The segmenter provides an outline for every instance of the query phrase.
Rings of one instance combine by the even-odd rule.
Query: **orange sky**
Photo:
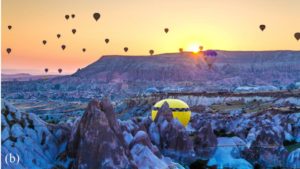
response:
[[[154,49],[156,53],[177,52],[180,47],[188,50],[192,44],[201,44],[207,49],[240,50],[300,50],[300,43],[295,40],[293,36],[295,32],[300,32],[300,15],[299,10],[300,0],[188,0],[46,0],[2,0],[2,69],[3,73],[22,72],[37,74],[42,74],[45,67],[49,68],[51,74],[57,73],[57,68],[62,68],[65,73],[70,73],[93,62],[103,55],[109,54],[148,55],[149,49]],[[101,12],[101,19],[96,23],[92,16],[94,12]],[[64,15],[76,13],[75,19],[65,20]],[[267,25],[266,31],[262,32],[257,27],[262,23]],[[167,35],[163,31],[166,26],[171,30]],[[6,53],[7,47],[12,48],[11,55]],[[110,38],[110,43],[105,45],[104,38]],[[66,50],[62,51],[60,47],[63,44],[67,45]],[[125,54],[123,49],[126,45],[130,50]],[[77,28],[77,32],[74,36],[70,30]],[[63,34],[60,39],[55,38],[57,33]],[[46,46],[41,45],[44,39],[48,41]],[[6,28],[9,24],[13,27],[10,31]],[[87,48],[86,53],[81,52],[82,48]]]

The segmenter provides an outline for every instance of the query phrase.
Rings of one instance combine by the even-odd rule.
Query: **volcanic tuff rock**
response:
[[[217,143],[217,138],[213,131],[211,126],[210,123],[206,123],[206,125],[205,125],[195,132],[194,144],[194,148],[197,156],[202,159],[206,160],[212,157],[212,156],[215,152],[218,142]]]
[[[2,130],[1,135],[1,141],[2,145],[1,150],[1,168],[9,169],[13,169],[17,168],[19,169],[38,168],[50,168],[66,164],[67,162],[65,159],[60,162],[56,160],[65,148],[70,132],[69,126],[59,125],[51,125],[46,123],[34,114],[21,112],[7,102],[2,100],[1,121]],[[20,160],[19,164],[10,163],[6,164],[5,159],[10,152],[16,157],[17,154]]]
[[[120,127],[117,121],[114,116],[112,105],[106,100],[103,100],[100,104],[97,100],[92,100],[89,104],[85,112],[77,126],[72,134],[71,138],[68,145],[68,152],[71,157],[75,158],[75,162],[73,167],[82,169],[95,168],[131,168],[132,164],[130,163],[131,157],[129,150],[126,144]]]

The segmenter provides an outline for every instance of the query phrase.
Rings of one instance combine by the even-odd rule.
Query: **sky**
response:
[[[49,68],[49,74],[57,74],[59,68],[63,68],[63,73],[67,74],[75,72],[78,68],[82,68],[95,61],[104,55],[149,55],[149,50],[153,49],[156,54],[163,53],[178,52],[179,47],[189,51],[193,47],[201,45],[206,49],[235,50],[300,50],[300,42],[295,41],[294,32],[300,32],[300,14],[299,10],[300,0],[176,0],[2,0],[2,22],[1,26],[2,42],[1,48],[2,68],[2,73],[19,73],[44,74],[44,69]],[[100,12],[101,18],[96,22],[93,17],[93,12]],[[65,20],[65,14],[75,14],[75,19]],[[265,24],[266,28],[263,32],[259,29],[259,24]],[[104,41],[105,37],[111,39],[107,45]],[[123,50],[124,46],[130,48],[126,54]],[[11,48],[12,52],[7,55],[6,48]],[[74,27],[77,31],[74,36],[71,31]],[[170,29],[167,34],[163,31],[166,27]],[[66,44],[66,50],[61,49],[62,44]],[[61,39],[56,37],[57,33],[61,34]],[[12,29],[8,30],[7,25],[12,25]],[[43,45],[42,40],[47,40],[47,44]],[[86,48],[86,52],[82,52],[82,48]]]

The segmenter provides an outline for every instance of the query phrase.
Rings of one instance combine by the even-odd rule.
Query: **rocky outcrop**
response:
[[[250,145],[249,149],[245,150],[245,154],[246,158],[247,159],[253,163],[259,164],[261,166],[268,168],[276,167],[285,165],[285,160],[288,154],[287,150],[285,149],[283,145],[284,137],[284,133],[282,127],[278,126],[271,125],[265,124],[258,124],[258,126],[256,127],[251,129],[247,137],[248,145]]]
[[[172,166],[175,168],[183,168],[178,164],[173,162],[162,155],[158,147],[152,144],[146,130],[145,124],[146,120],[136,118],[129,121],[118,121],[115,116],[115,113],[111,104],[106,98],[100,102],[94,100],[90,102],[84,114],[73,131],[68,146],[68,155],[74,160],[70,167],[84,169],[94,168],[96,169],[105,168],[103,169],[118,168],[123,169],[128,168],[133,169],[137,168],[141,169],[156,168],[168,168]]]
[[[63,153],[70,133],[70,129],[68,126],[60,125],[51,125],[46,123],[34,114],[21,112],[11,105],[5,101],[2,101],[1,120],[2,131],[1,134],[1,141],[2,145],[1,150],[1,168],[9,169],[13,169],[17,168],[19,169],[36,168],[50,168],[63,165],[68,164],[67,159],[62,159],[61,161],[57,161],[58,156]],[[19,164],[11,163],[5,164],[6,158],[9,153],[16,157],[18,156],[20,160]]]
[[[291,152],[288,156],[286,164],[286,167],[296,169],[296,168],[300,168],[300,148],[297,149]]]
[[[200,158],[204,160],[211,158],[215,151],[217,147],[218,141],[217,143],[217,138],[214,133],[210,124],[211,123],[208,123],[202,127],[197,131],[195,132],[194,143],[194,149],[198,158]]]
[[[130,162],[131,156],[129,150],[125,141],[120,127],[114,115],[113,108],[111,104],[106,100],[99,103],[97,100],[92,100],[89,104],[77,127],[74,130],[71,136],[68,146],[68,152],[69,156],[75,159],[74,162],[73,167],[82,169],[97,168],[130,168],[134,165]]]

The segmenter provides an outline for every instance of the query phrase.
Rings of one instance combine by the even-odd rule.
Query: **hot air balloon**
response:
[[[12,28],[12,26],[10,25],[8,25],[8,29],[11,30]]]
[[[202,51],[203,50],[203,46],[200,45],[199,47],[199,51]]]
[[[127,52],[128,51],[128,47],[124,47],[124,51]]]
[[[48,68],[46,68],[44,70],[46,74],[48,72]]]
[[[182,53],[183,52],[183,48],[179,48],[179,52]]]
[[[66,46],[65,45],[61,45],[62,50],[65,50]]]
[[[154,50],[150,49],[152,50],[149,50],[150,55],[153,55],[154,54]]]
[[[101,13],[97,13],[97,12],[93,14],[93,18],[97,21],[98,21],[101,15],[99,14]]]
[[[80,71],[82,69],[80,68],[79,67],[77,71]]]
[[[10,54],[12,50],[11,48],[7,48],[6,50],[8,54]]]
[[[259,26],[260,30],[263,31],[265,30],[266,26],[262,24],[262,25]]]
[[[87,50],[84,48],[81,50],[84,52]]]
[[[68,20],[70,16],[69,15],[65,15],[65,19]]]
[[[73,14],[70,16],[74,19],[75,18],[75,14]]]
[[[300,39],[300,32],[296,32],[294,35],[295,38],[298,42]]]
[[[57,35],[58,40],[61,36],[60,34],[57,34]]]
[[[191,111],[189,107],[184,101],[177,99],[165,99],[158,102],[154,105],[152,109],[151,116],[152,120],[154,121],[159,110],[165,102],[167,102],[172,112],[173,116],[173,118],[177,119],[183,126],[187,126],[190,120],[191,116]]]
[[[75,34],[76,33],[76,29],[72,29],[72,33]]]
[[[167,29],[166,27],[164,30],[165,33],[168,33],[169,31],[168,27]]]
[[[42,42],[45,46],[47,42],[48,41],[44,40]]]
[[[206,62],[209,68],[210,69],[211,69],[214,62],[216,61],[217,57],[217,52],[212,50],[208,50],[204,52],[204,59]]]
[[[62,73],[62,69],[60,67],[58,70],[59,73]]]
[[[108,38],[106,39],[105,40],[106,45],[108,42],[109,44],[109,39]]]

